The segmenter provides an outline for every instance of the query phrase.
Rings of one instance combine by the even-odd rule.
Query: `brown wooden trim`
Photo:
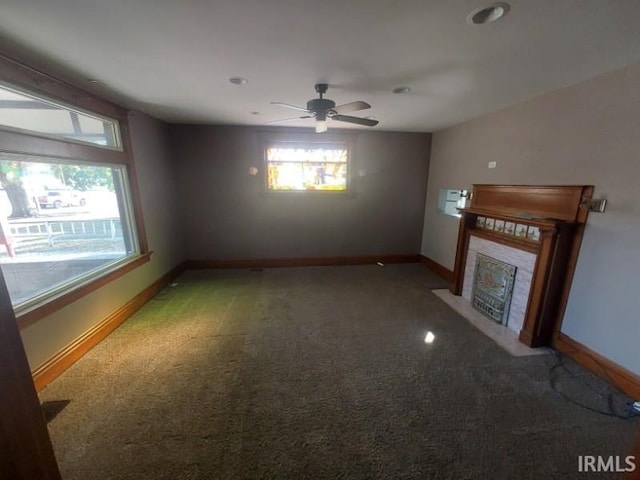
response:
[[[420,262],[435,273],[447,281],[452,282],[454,278],[454,274],[452,270],[449,269],[428,257],[420,254]]]
[[[314,266],[354,265],[371,264],[375,264],[378,262],[391,264],[398,263],[419,263],[419,255],[398,254],[396,255],[375,255],[340,257],[325,257],[291,258],[251,259],[190,260],[186,262],[186,269],[207,269],[230,268],[266,268],[289,267]]]
[[[468,230],[474,227],[475,217],[472,215],[468,215],[463,210],[460,217],[455,259],[453,280],[452,281],[449,289],[452,294],[458,296],[462,294],[464,275],[469,243],[469,239]]]
[[[4,278],[0,273],[0,390],[2,397],[2,405],[0,409],[0,477],[4,479],[21,480],[59,480],[60,476],[40,405],[29,370],[29,367]]]
[[[595,189],[594,185],[584,186],[582,194],[581,202],[579,210],[577,215],[576,222],[583,224],[587,222],[589,211],[588,205],[593,196],[593,194]]]
[[[128,166],[129,186],[132,202],[133,212],[140,251],[144,253],[149,251],[149,247],[146,232],[143,214],[143,210],[140,198],[141,198],[138,183],[138,181],[133,154],[132,143],[128,122],[122,122],[121,127],[121,133],[123,146],[128,155],[130,161]]]
[[[42,304],[28,311],[17,315],[18,327],[22,329],[41,319],[46,317],[74,302],[84,296],[113,281],[127,273],[149,261],[152,253],[150,252],[139,256],[111,271],[106,274],[76,288],[63,293],[59,296],[52,299],[48,299]]]
[[[71,142],[61,138],[59,139],[40,137],[30,132],[21,132],[2,129],[0,133],[0,150],[9,153],[40,156],[50,162],[69,160],[88,162],[93,164],[126,165],[131,163],[127,153],[122,151]]]
[[[554,254],[556,242],[555,232],[550,230],[545,230],[541,232],[541,246],[540,251],[536,258],[530,289],[529,298],[525,316],[524,323],[519,335],[519,340],[526,345],[533,348],[548,345],[550,338],[545,339],[541,337],[541,320],[545,313],[543,307],[546,302],[545,294],[548,289],[549,280],[551,276],[551,260]]]
[[[44,72],[24,64],[14,59],[0,51],[0,65],[1,79],[18,87],[25,87],[34,93],[39,94],[59,102],[121,121],[126,119],[126,110],[118,105],[103,99],[67,82],[63,81]]]
[[[473,188],[472,199],[470,208],[475,209],[499,212],[510,215],[517,216],[523,213],[530,214],[551,219],[562,220],[570,222],[582,222],[586,221],[587,205],[587,200],[591,198],[589,192],[593,191],[593,186],[575,185],[493,185],[475,184]]]
[[[542,340],[542,345],[550,345],[556,328],[556,322],[559,318],[561,324],[562,317],[558,317],[558,311],[564,307],[561,302],[563,301],[563,290],[566,284],[568,274],[567,271],[574,240],[576,229],[579,225],[572,223],[570,224],[558,224],[555,239],[555,246],[549,266],[549,280],[546,285],[546,290],[544,293],[544,303],[542,307],[542,312],[536,333],[538,341]],[[545,231],[541,231],[543,236],[549,233]]]
[[[553,336],[558,335],[561,329],[568,302],[570,291],[576,268],[585,228],[585,223],[580,223],[575,226],[574,237],[568,255],[566,274],[558,304],[558,309],[554,323]],[[593,187],[588,187],[585,194],[591,199],[593,192]],[[582,220],[586,222],[588,210]]]
[[[552,345],[556,350],[568,356],[588,370],[612,384],[626,394],[635,399],[640,399],[640,376],[635,374],[621,366],[597,353],[584,345],[563,333],[559,333],[555,338]]]
[[[184,262],[171,270],[154,282],[125,304],[59,352],[32,372],[34,382],[38,393],[42,390],[96,345],[105,338],[167,285],[184,271]]]

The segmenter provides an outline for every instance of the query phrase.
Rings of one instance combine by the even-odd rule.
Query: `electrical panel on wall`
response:
[[[469,194],[467,190],[453,189],[443,189],[439,191],[438,212],[447,215],[459,217],[460,215],[458,209],[465,208]]]

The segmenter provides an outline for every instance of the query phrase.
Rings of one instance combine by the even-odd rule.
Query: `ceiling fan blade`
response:
[[[277,105],[292,109],[305,112],[310,112],[305,108],[301,107],[282,102],[270,102],[271,104],[276,105]]]
[[[332,110],[339,114],[349,112],[363,110],[370,108],[372,106],[362,100],[353,102],[337,106],[331,109]]]
[[[280,123],[281,122],[291,121],[295,120],[304,119],[314,118],[315,117],[311,115],[307,115],[305,116],[288,118],[284,119],[275,120],[264,122],[264,124]]]
[[[344,122],[373,127],[380,123],[376,120],[365,118],[356,117],[343,115],[337,114],[339,115],[334,115],[330,117],[331,119]]]

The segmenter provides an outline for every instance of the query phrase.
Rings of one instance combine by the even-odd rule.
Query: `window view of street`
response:
[[[272,191],[308,191],[312,190],[329,191],[345,191],[347,186],[348,151],[343,144],[310,146],[302,145],[294,146],[286,145],[271,145],[266,151],[268,189]]]
[[[29,303],[45,294],[56,293],[59,287],[68,287],[70,283],[85,281],[87,276],[135,252],[136,248],[128,213],[128,204],[125,186],[125,168],[121,166],[105,166],[56,162],[46,159],[0,152],[0,264],[9,288],[14,307]]]

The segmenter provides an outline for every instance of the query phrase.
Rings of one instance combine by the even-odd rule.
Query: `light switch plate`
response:
[[[496,168],[497,164],[497,162],[496,161],[492,161],[488,163],[488,167],[489,169]]]

